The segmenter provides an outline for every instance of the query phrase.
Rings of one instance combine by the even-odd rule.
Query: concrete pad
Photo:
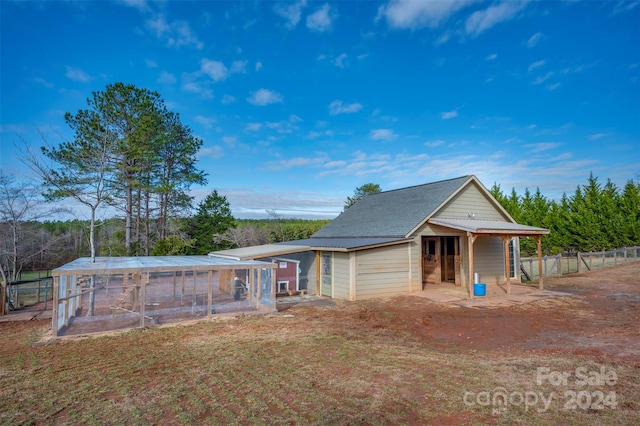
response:
[[[427,285],[424,291],[415,294],[416,296],[425,298],[437,303],[449,303],[464,307],[482,309],[492,309],[506,307],[535,301],[553,297],[558,297],[569,296],[572,294],[546,290],[539,290],[534,287],[517,284],[511,284],[511,294],[507,294],[506,284],[486,284],[486,296],[475,296],[470,300],[467,288],[446,284],[439,285]]]

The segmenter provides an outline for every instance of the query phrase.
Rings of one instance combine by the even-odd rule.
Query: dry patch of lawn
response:
[[[636,355],[640,339],[637,328],[640,303],[633,296],[638,277],[625,270],[619,273],[637,277],[617,286],[600,278],[587,287],[579,281],[553,281],[554,288],[580,288],[575,296],[486,311],[442,305],[411,297],[338,304],[334,307],[292,307],[283,315],[203,322],[32,346],[48,332],[48,322],[0,323],[0,424],[338,424],[463,424],[636,425],[640,420],[640,364]]]
[[[544,365],[552,371],[573,371],[580,366],[598,372],[601,364],[578,358],[539,355],[517,356],[456,348],[441,348],[401,335],[363,332],[360,336],[336,334],[320,323],[299,326],[296,322],[305,320],[297,317],[245,318],[227,322],[205,322],[192,325],[130,332],[114,336],[73,340],[45,346],[30,347],[34,333],[45,331],[45,323],[13,331],[14,347],[2,354],[0,373],[0,422],[4,424],[34,423],[133,424],[165,423],[176,424],[421,424],[429,423],[462,424],[520,423],[525,424],[631,424],[640,409],[637,368],[621,365],[607,365],[619,376],[616,386],[588,386],[583,389],[571,386],[536,385],[536,369]],[[592,393],[601,390],[617,392],[617,408],[562,410],[567,401],[564,392],[586,390]],[[517,393],[557,394],[545,412],[542,400],[527,407],[519,402]],[[492,400],[503,388],[513,400],[501,411],[479,399],[489,394]]]

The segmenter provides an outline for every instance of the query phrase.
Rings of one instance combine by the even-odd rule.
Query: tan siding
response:
[[[481,237],[477,238],[474,244],[474,273],[480,273],[481,281],[488,284],[495,284],[501,282],[505,282],[504,273],[504,252],[502,239],[498,237]]]
[[[305,290],[308,294],[316,294],[317,290],[316,256],[316,252],[310,251],[308,252],[289,254],[286,257],[291,259],[300,261],[299,268],[300,266],[299,284],[300,288]]]
[[[416,237],[418,242],[420,241],[420,236],[455,236],[466,235],[465,232],[458,230],[435,225],[425,224],[419,228],[413,235]]]
[[[408,252],[410,267],[409,277],[410,281],[409,286],[409,290],[412,292],[421,291],[422,289],[421,266],[420,262],[421,256],[421,244],[416,244],[415,238],[409,245]]]
[[[358,253],[356,261],[357,269],[357,276],[356,299],[360,300],[375,297],[396,295],[409,293],[409,263],[408,248],[406,244],[396,246],[363,251]]]
[[[472,184],[467,186],[434,215],[434,217],[468,217],[469,213],[474,214],[476,218],[490,219],[495,220],[507,220],[506,216],[502,215],[500,211],[477,185]]]
[[[334,252],[333,261],[333,297],[337,299],[349,299],[350,271],[349,253]]]

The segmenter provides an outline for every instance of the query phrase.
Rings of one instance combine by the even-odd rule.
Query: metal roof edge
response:
[[[479,226],[466,226],[474,223],[474,219],[458,218],[431,218],[428,222],[434,225],[475,233],[490,234],[503,234],[526,235],[545,235],[550,233],[549,229],[519,224],[516,222],[503,222],[495,220],[484,220],[476,222]],[[497,227],[495,228],[487,226],[487,222],[493,222],[511,225],[514,229],[510,229],[507,227]]]

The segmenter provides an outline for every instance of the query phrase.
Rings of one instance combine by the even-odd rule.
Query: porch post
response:
[[[510,255],[509,244],[512,238],[510,235],[500,237],[503,239],[505,254],[505,274],[507,290],[507,294],[511,294],[511,289],[510,266]]]
[[[542,256],[541,239],[541,235],[536,235],[534,237],[537,243],[538,264],[539,280],[539,290],[543,290],[544,288],[543,280],[542,263]]]
[[[473,282],[474,268],[473,245],[476,237],[472,232],[467,232],[468,242],[469,269],[469,279],[467,284],[469,293],[469,298],[473,300]]]

